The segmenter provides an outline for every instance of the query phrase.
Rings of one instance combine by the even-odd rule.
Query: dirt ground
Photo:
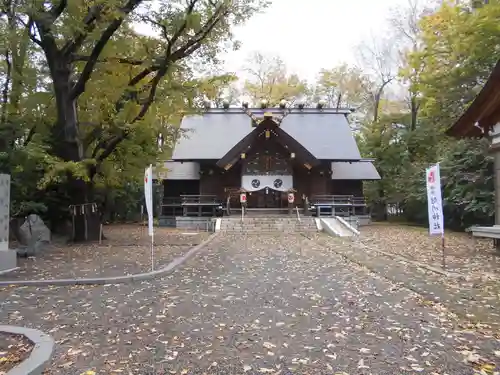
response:
[[[33,348],[33,344],[23,336],[19,335],[13,335],[1,332],[0,333],[0,375],[3,375],[27,358],[30,354]]]
[[[377,223],[361,228],[361,240],[365,245],[436,267],[441,268],[442,262],[442,242],[439,236],[429,236],[427,228],[416,227],[405,225]],[[478,279],[484,281],[500,281],[500,253],[495,252],[491,239],[473,239],[468,233],[446,232],[445,237],[445,265],[447,271],[460,273],[471,279]]]
[[[147,233],[147,227],[134,224],[128,225],[111,225],[104,228],[106,239],[102,243],[76,244],[68,244],[63,241],[56,240],[39,256],[27,258],[18,258],[19,271],[0,276],[0,280],[32,280],[66,278],[76,278],[106,276],[117,276],[151,271],[151,239]],[[156,268],[164,266],[207,238],[210,234],[206,232],[196,232],[165,228],[155,228],[153,261]]]

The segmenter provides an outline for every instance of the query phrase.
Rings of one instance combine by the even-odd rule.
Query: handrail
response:
[[[300,215],[299,213],[299,209],[297,205],[296,208],[297,219],[300,224],[301,221]]]
[[[226,206],[226,212],[229,217],[231,215],[231,211],[230,202],[231,197],[229,194],[227,199]]]

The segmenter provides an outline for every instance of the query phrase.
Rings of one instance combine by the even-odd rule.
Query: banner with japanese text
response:
[[[153,204],[152,199],[153,201],[152,184],[153,180],[152,171],[152,165],[145,169],[144,188],[146,208],[148,216],[148,234],[153,237]]]
[[[441,188],[440,171],[439,164],[436,164],[426,169],[426,180],[428,204],[429,231],[430,235],[444,234],[444,224],[442,200]]]

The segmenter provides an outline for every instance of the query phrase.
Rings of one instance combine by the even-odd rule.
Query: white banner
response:
[[[442,200],[440,174],[439,163],[426,169],[426,180],[428,204],[429,231],[430,235],[440,234],[444,236],[444,224]]]
[[[153,236],[153,199],[152,184],[153,180],[152,175],[152,165],[145,169],[144,187],[145,201],[148,218],[148,232],[150,236]]]
[[[250,192],[257,191],[267,188],[272,189],[278,191],[285,192],[293,188],[293,176],[289,175],[242,175],[242,188],[245,190]]]

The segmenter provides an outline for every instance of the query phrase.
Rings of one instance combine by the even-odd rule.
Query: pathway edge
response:
[[[149,280],[169,273],[189,259],[193,255],[205,247],[217,237],[218,233],[214,233],[205,240],[190,249],[183,255],[176,258],[164,267],[150,272],[120,276],[87,278],[59,279],[35,280],[14,280],[0,281],[0,287],[5,286],[56,286],[79,285],[96,285],[119,284],[135,281],[140,281]]]
[[[23,361],[11,370],[7,371],[6,375],[41,375],[45,369],[51,358],[54,349],[55,343],[54,339],[50,335],[38,330],[24,327],[5,325],[0,325],[0,332],[25,336],[28,340],[32,342],[34,346],[28,358]]]

